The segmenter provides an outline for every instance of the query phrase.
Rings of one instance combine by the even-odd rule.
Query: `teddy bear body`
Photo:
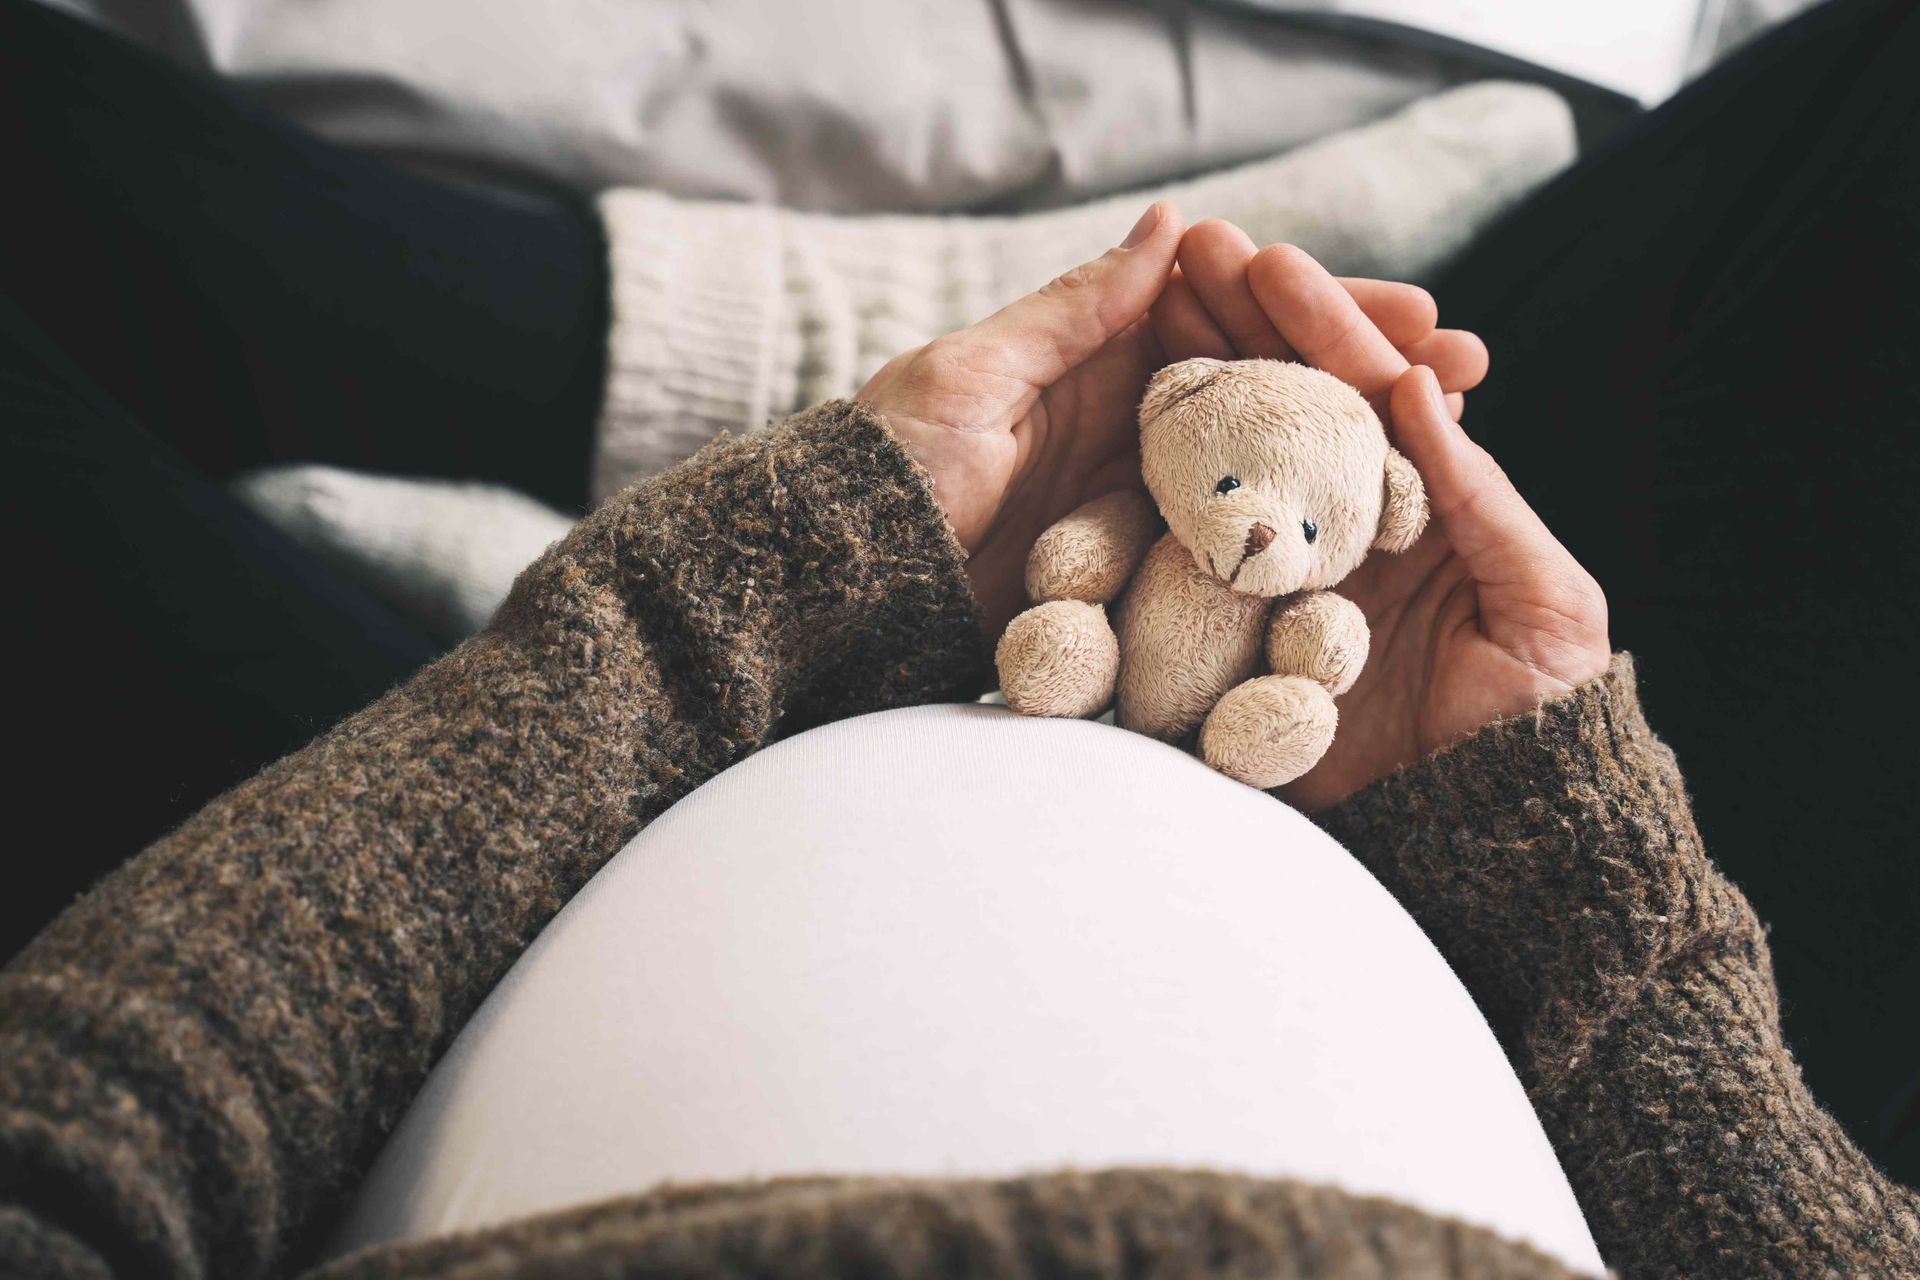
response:
[[[1379,421],[1359,394],[1324,373],[1281,362],[1192,360],[1162,370],[1141,403],[1142,472],[1150,491],[1112,493],[1082,507],[1044,532],[1029,558],[1027,586],[1037,605],[1013,620],[996,656],[1009,705],[1026,714],[1085,717],[1113,704],[1120,726],[1173,742],[1193,741],[1209,764],[1254,786],[1277,786],[1311,769],[1331,743],[1338,718],[1333,699],[1350,688],[1365,662],[1369,636],[1362,611],[1329,589],[1350,573],[1374,546],[1400,551],[1416,540],[1426,519],[1425,495],[1411,466],[1389,446]]]
[[[1365,661],[1369,636],[1358,608],[1333,592],[1304,592],[1274,601],[1239,593],[1199,566],[1170,532],[1157,541],[1114,609],[1121,666],[1116,674],[1116,722],[1126,728],[1168,741],[1179,741],[1200,726],[1229,691],[1262,673],[1305,676],[1334,696],[1347,691]],[[1274,662],[1270,637],[1285,647],[1285,658]],[[1167,618],[1191,619],[1186,625],[1168,627]]]
[[[1200,567],[1170,532],[1159,538],[1115,605],[1112,616],[1119,643],[1120,671],[1116,680],[1116,724],[1163,740],[1178,741],[1197,728],[1227,691],[1257,673],[1261,660],[1265,627],[1274,602],[1236,592]],[[1184,625],[1166,626],[1169,618],[1180,618]]]

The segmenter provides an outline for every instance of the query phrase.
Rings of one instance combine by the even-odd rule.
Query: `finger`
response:
[[[1151,323],[1163,349],[1166,361],[1172,362],[1199,357],[1231,360],[1237,357],[1235,347],[1202,304],[1182,271],[1176,267],[1171,278],[1150,310]]]
[[[1442,525],[1450,545],[1476,579],[1484,583],[1502,583],[1541,573],[1544,566],[1571,559],[1487,451],[1469,438],[1448,412],[1438,381],[1425,366],[1413,366],[1397,379],[1390,395],[1398,445],[1417,469],[1425,486],[1433,515]]]
[[[1445,395],[1445,402],[1449,414],[1456,423],[1463,421],[1465,396],[1458,391]]]
[[[1438,380],[1423,366],[1413,366],[1395,383],[1391,398],[1401,446],[1419,472],[1426,487],[1437,530],[1447,549],[1464,563],[1474,584],[1471,616],[1483,637],[1545,678],[1574,688],[1604,671],[1608,651],[1606,598],[1598,584],[1556,539],[1488,453],[1470,439],[1448,415]]]
[[[1489,356],[1484,343],[1474,334],[1465,330],[1441,329],[1423,340],[1410,344],[1396,344],[1407,362],[1431,368],[1447,393],[1471,390],[1484,380],[1489,366]]]
[[[1182,239],[1178,253],[1179,267],[1211,319],[1233,344],[1237,357],[1246,358],[1294,359],[1296,355],[1254,295],[1246,274],[1256,252],[1253,242],[1238,226],[1214,218],[1195,225]]]
[[[1179,252],[1182,269],[1203,309],[1236,348],[1232,355],[1292,359],[1297,356],[1257,298],[1245,274],[1257,251],[1253,241],[1236,225],[1212,218],[1188,230]],[[1353,276],[1339,279],[1339,283],[1396,348],[1420,342],[1434,333],[1439,311],[1431,294],[1416,285]]]
[[[1034,389],[1046,387],[1101,348],[1108,341],[1145,316],[1169,278],[1184,224],[1177,208],[1158,201],[1145,212],[1120,245],[1092,261],[1073,268],[1034,293],[1016,301],[971,327],[943,340],[950,350],[980,354],[971,363],[996,375],[1021,380]]]
[[[1360,308],[1376,325],[1391,344],[1402,349],[1426,339],[1435,332],[1438,319],[1437,303],[1427,290],[1412,284],[1366,278],[1338,277],[1338,281]]]
[[[1273,245],[1259,251],[1247,267],[1247,282],[1266,315],[1303,361],[1335,375],[1375,401],[1382,399],[1409,365],[1337,280],[1309,255],[1292,245]]]

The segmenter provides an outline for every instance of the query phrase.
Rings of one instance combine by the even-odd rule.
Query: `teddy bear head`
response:
[[[1403,552],[1420,536],[1429,515],[1425,490],[1412,463],[1390,446],[1380,420],[1360,393],[1331,375],[1299,364],[1266,359],[1231,361],[1201,358],[1168,365],[1152,379],[1140,408],[1142,475],[1170,530],[1202,569],[1244,594],[1267,598],[1334,586],[1359,566],[1373,548]]]

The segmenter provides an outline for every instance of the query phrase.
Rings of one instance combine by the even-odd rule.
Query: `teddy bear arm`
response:
[[[1270,672],[1280,675],[1298,675],[1317,681],[1336,697],[1346,692],[1355,682],[1367,659],[1371,635],[1364,614],[1353,602],[1331,591],[1314,591],[1289,598],[1276,609],[1268,625],[1266,652]]]
[[[1160,535],[1160,517],[1150,497],[1141,490],[1122,490],[1087,502],[1042,532],[1029,555],[1025,580],[1029,598],[1036,603],[1070,600],[1096,604],[1110,603],[1124,588]]]

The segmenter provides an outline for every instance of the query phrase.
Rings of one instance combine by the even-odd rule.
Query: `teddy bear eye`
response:
[[[1236,477],[1229,475],[1220,479],[1215,487],[1215,493],[1221,495],[1227,494],[1239,488],[1241,483]]]
[[[1310,544],[1316,540],[1318,532],[1317,524],[1310,520],[1303,520],[1301,526],[1305,541]]]

